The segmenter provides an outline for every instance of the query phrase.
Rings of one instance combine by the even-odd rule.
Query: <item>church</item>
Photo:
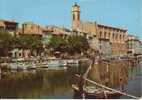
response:
[[[72,31],[77,32],[81,32],[87,34],[89,37],[90,35],[91,41],[91,48],[97,50],[101,53],[105,55],[123,55],[127,54],[127,50],[125,42],[127,35],[127,30],[125,29],[112,26],[100,24],[95,21],[96,22],[83,22],[80,18],[80,7],[76,2],[72,7]]]

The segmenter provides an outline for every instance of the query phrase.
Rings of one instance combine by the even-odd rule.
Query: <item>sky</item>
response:
[[[69,28],[71,27],[71,9],[74,2],[77,2],[80,7],[81,11],[81,20],[84,21],[90,21],[94,22],[95,21],[98,23],[113,26],[125,28],[127,29],[129,34],[132,34],[138,36],[142,41],[142,0],[0,0],[0,19],[6,19],[10,20],[15,19],[17,22],[22,23],[26,21],[32,21],[35,23],[43,25],[54,25],[61,26]]]

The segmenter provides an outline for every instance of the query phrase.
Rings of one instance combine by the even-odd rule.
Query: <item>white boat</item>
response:
[[[15,62],[20,61],[18,62],[23,61],[26,59],[22,58],[16,58],[14,59],[13,57],[12,61]]]
[[[26,70],[28,66],[25,65],[25,63],[13,62],[15,63],[9,63],[9,64],[8,68],[14,70]]]
[[[61,67],[57,66],[59,67],[55,66],[51,66],[53,67],[48,67],[48,69],[53,70],[67,70],[67,67]]]
[[[77,60],[69,59],[71,60],[67,60],[67,64],[70,65],[79,65],[79,61]]]
[[[18,63],[17,68],[19,70],[26,70],[27,69],[27,65],[24,63]]]
[[[51,67],[56,67],[61,66],[61,64],[59,60],[49,60],[47,63],[48,66]]]
[[[9,64],[8,68],[13,70],[17,70],[18,69],[17,64],[18,63],[9,63]]]
[[[123,94],[121,94],[117,92],[103,89],[99,88],[101,89],[98,88],[98,89],[92,86],[87,86],[83,88],[83,92],[85,96],[85,99],[114,99],[118,98]],[[74,90],[75,94],[77,94],[77,96],[82,96],[79,90],[79,87],[73,84],[72,87]]]
[[[67,61],[65,60],[60,60],[60,65],[63,66],[67,66]]]

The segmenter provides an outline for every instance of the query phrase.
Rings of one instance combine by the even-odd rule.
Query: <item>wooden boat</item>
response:
[[[120,93],[112,91],[101,89],[96,89],[95,87],[89,86],[87,87],[86,87],[82,90],[85,90],[83,92],[86,99],[115,99],[120,97],[122,95]],[[74,97],[75,98],[82,98],[82,96],[77,85],[72,85],[73,90],[74,88],[74,94],[75,92]]]

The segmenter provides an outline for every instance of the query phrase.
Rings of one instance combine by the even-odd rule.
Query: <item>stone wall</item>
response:
[[[42,35],[42,27],[40,25],[32,23],[33,22],[26,22],[22,24],[22,34],[31,34],[38,35]]]

